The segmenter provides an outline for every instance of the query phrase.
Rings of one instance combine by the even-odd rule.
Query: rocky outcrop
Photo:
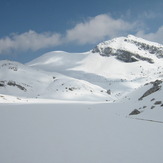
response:
[[[9,82],[5,81],[0,81],[0,87],[12,86],[16,87],[15,86],[21,90],[26,91],[28,90],[23,86],[13,81],[7,81]]]
[[[122,61],[125,62],[129,63],[130,62],[135,62],[140,60],[149,62],[150,63],[154,63],[154,62],[151,58],[140,56],[142,55],[132,53],[132,52],[127,51],[123,50],[115,50],[109,47],[105,48],[106,49],[99,50],[97,46],[92,52],[95,53],[100,53],[100,55],[105,56],[116,56],[117,59]]]
[[[153,104],[157,105],[161,105],[162,103],[162,101],[157,101]]]
[[[26,91],[27,91],[25,87],[21,86],[22,85],[15,83],[17,82],[11,81],[10,81],[6,84],[10,86],[15,86],[21,90]]]
[[[138,54],[136,54],[123,50],[117,50],[117,52],[113,55],[116,55],[118,57],[116,58],[124,62],[135,62],[140,60],[149,62],[150,63],[154,63],[154,62],[151,58],[143,57]]]
[[[161,86],[159,85],[163,82],[160,80],[156,80],[155,82],[151,82],[152,86],[153,84],[152,88],[151,88],[144,93],[143,96],[138,99],[141,100],[145,97],[159,90],[160,90]]]
[[[18,70],[18,68],[14,63],[13,61],[13,63],[10,61],[6,61],[6,63],[5,63],[0,66],[0,68],[4,68],[5,67],[11,70],[16,71]]]
[[[107,90],[107,94],[111,95],[109,94],[111,94],[111,90],[109,90],[111,89]]]
[[[141,113],[139,110],[135,109],[128,115],[136,115]]]
[[[162,46],[158,44],[149,42],[139,38],[137,38],[133,36],[127,36],[129,37],[124,37],[118,38],[108,41],[103,42],[97,45],[92,51],[94,53],[98,53],[102,56],[108,56],[106,57],[112,56],[116,56],[117,59],[122,61],[125,62],[135,62],[140,60],[142,61],[146,61],[150,63],[154,63],[152,56],[156,56],[158,58],[163,58],[163,46]],[[147,54],[149,55],[146,55]]]
[[[0,87],[4,87],[5,86],[5,82],[4,81],[0,81]]]
[[[129,42],[136,45],[140,50],[144,50],[150,53],[150,54],[154,54],[159,58],[163,58],[163,47],[158,47],[153,45],[145,44],[146,43],[135,41],[137,40],[126,39],[125,41]]]

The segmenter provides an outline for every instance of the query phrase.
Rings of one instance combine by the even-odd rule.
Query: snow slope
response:
[[[116,38],[112,40],[101,43],[92,50],[88,52],[82,53],[69,53],[60,51],[56,51],[48,53],[32,61],[27,64],[28,66],[40,69],[46,71],[54,72],[58,72],[71,77],[76,78],[80,80],[84,80],[88,82],[101,87],[106,90],[111,90],[111,95],[114,100],[118,100],[134,90],[138,88],[151,81],[155,81],[157,79],[162,79],[163,73],[163,46],[159,44],[151,42],[129,35],[128,37],[124,37]]]
[[[26,98],[35,98],[56,99],[79,100],[83,100],[87,101],[92,100],[112,100],[112,97],[109,96],[104,89],[100,87],[87,82],[87,81],[75,79],[58,73],[52,72],[47,72],[40,70],[32,68],[28,66],[23,65],[19,63],[8,61],[1,61],[0,64],[0,72],[1,70],[0,79],[0,93],[3,94],[7,95],[18,96],[20,100],[21,97]],[[0,100],[4,101],[4,98],[1,98]]]
[[[0,162],[7,163],[66,163],[91,163],[89,162],[98,163],[146,163],[162,163],[163,157],[162,153],[163,143],[162,138],[163,136],[162,123],[133,119],[126,116],[130,110],[125,103],[125,105],[113,103],[99,104],[87,104],[79,103],[73,104],[64,103],[60,104],[30,104],[22,105],[0,104],[0,128],[1,132],[0,137]],[[160,112],[157,112],[157,116],[159,117]]]

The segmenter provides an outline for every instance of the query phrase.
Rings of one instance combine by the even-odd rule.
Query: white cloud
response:
[[[42,48],[46,48],[59,45],[60,43],[61,45],[61,36],[59,34],[51,33],[42,33],[40,34],[35,32],[35,31],[29,30],[31,31],[20,34],[13,34],[9,37],[10,36],[0,39],[0,54],[7,52],[10,52],[12,50],[19,50],[23,51],[27,50],[31,50],[33,51],[38,50]]]
[[[114,19],[110,16],[105,14],[101,15],[99,15],[90,19],[87,21],[86,22],[77,24],[74,28],[67,31],[67,35],[66,37],[67,41],[72,41],[76,42],[80,44],[92,43],[96,43],[98,41],[102,40],[106,38],[111,38],[122,34],[127,33],[132,30],[136,27],[136,24],[127,22],[121,19]]]
[[[148,40],[156,42],[163,44],[163,26],[162,26],[154,33],[146,33],[143,31],[139,31],[136,35],[136,36],[141,37]]]
[[[35,51],[44,48],[54,47],[60,45],[71,43],[78,44],[92,44],[97,43],[100,41],[124,35],[131,33],[137,32],[136,36],[142,37],[149,40],[158,42],[163,43],[163,26],[159,28],[157,32],[155,33],[150,33],[146,34],[143,30],[141,32],[140,29],[142,27],[140,21],[136,21],[133,23],[129,21],[125,21],[124,18],[116,19],[115,19],[108,15],[104,14],[103,14],[92,18],[90,18],[83,22],[79,23],[74,26],[74,28],[67,30],[65,35],[57,33],[52,33],[48,32],[44,33],[38,33],[34,31],[31,30],[27,32],[20,34],[13,34],[9,36],[2,38],[0,38],[0,54],[6,54],[7,52],[11,52],[12,50],[17,51],[25,51],[30,50]],[[150,17],[154,16],[151,13]],[[148,16],[147,12],[145,15]]]

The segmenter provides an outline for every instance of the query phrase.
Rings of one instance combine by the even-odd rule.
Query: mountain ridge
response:
[[[84,53],[70,53],[62,51],[52,51],[41,56],[24,65],[16,62],[8,61],[0,61],[0,68],[1,73],[0,78],[0,93],[3,94],[16,96],[24,98],[42,98],[58,100],[74,100],[116,102],[129,98],[130,94],[144,86],[146,84],[158,80],[162,80],[163,74],[162,58],[163,54],[163,46],[131,35],[130,36],[115,38],[114,39],[100,43],[93,49]]]
[[[163,46],[160,44],[144,40],[145,39],[138,38],[132,35],[128,35],[127,37],[121,37],[117,38],[107,41],[105,41],[97,45],[92,51],[93,53],[97,53],[96,52],[103,56],[117,56],[117,60],[118,59],[125,62],[134,62],[140,60],[144,60],[150,63],[154,63],[153,62],[152,58],[156,56],[158,58],[162,58],[163,56]]]

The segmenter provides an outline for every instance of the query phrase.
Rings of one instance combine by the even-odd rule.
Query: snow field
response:
[[[106,163],[110,162],[113,163],[138,163],[136,162],[142,163],[146,162],[151,163],[155,162],[162,163],[163,157],[162,153],[163,141],[161,141],[163,136],[162,124],[140,120],[131,119],[127,116],[129,111],[128,105],[116,104],[99,104],[69,103],[57,103],[55,104],[4,104],[0,104],[0,128],[1,132],[0,137],[0,162],[11,163],[54,163],[54,162],[61,163],[88,163],[92,162],[97,163],[101,162]]]

